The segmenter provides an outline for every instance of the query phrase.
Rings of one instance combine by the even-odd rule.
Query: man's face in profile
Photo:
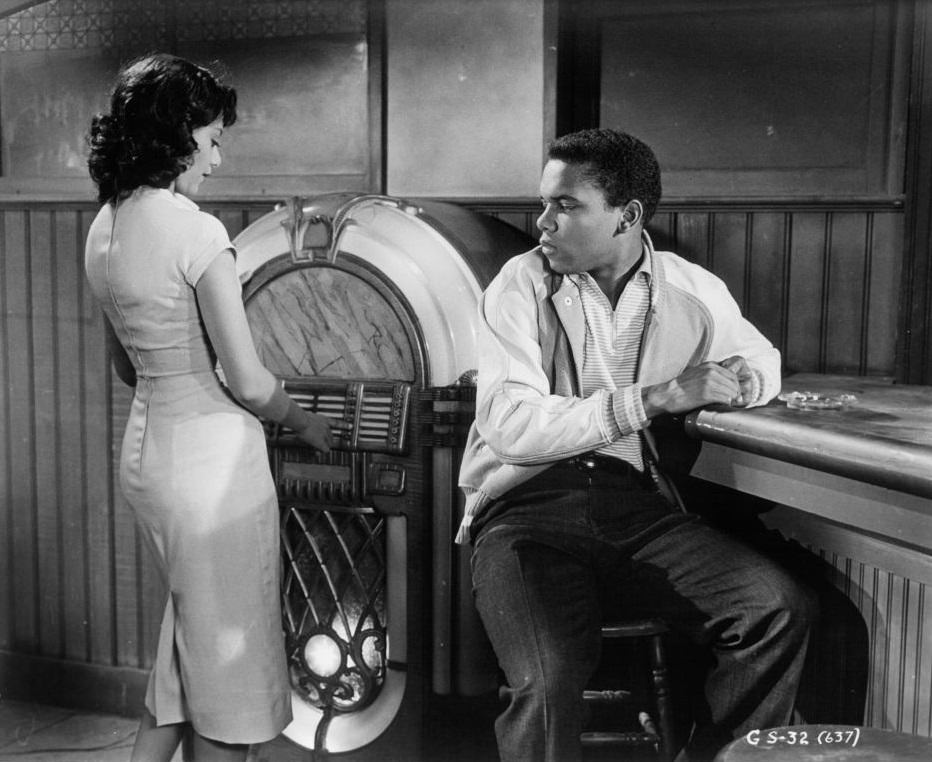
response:
[[[540,232],[541,251],[554,271],[562,274],[587,272],[613,266],[618,257],[618,248],[615,236],[621,217],[621,209],[606,206],[604,192],[585,177],[584,166],[551,158],[544,167],[540,184],[540,194],[543,210],[537,221]]]

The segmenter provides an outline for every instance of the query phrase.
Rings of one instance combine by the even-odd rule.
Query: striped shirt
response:
[[[643,472],[644,466],[640,431],[648,424],[641,397],[641,385],[635,382],[646,315],[650,302],[650,267],[645,257],[622,292],[614,311],[608,299],[591,276],[584,273],[569,276],[579,288],[587,329],[582,375],[582,396],[587,397],[599,389],[612,390],[614,394],[606,396],[606,417],[620,438],[597,450],[601,454],[623,459]]]

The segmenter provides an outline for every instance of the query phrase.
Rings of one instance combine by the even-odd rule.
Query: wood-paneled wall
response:
[[[101,314],[83,273],[83,242],[96,210],[91,204],[4,204],[0,206],[0,568],[0,682],[6,696],[37,691],[40,697],[56,690],[74,702],[134,712],[140,696],[126,696],[127,681],[138,688],[144,676],[124,670],[150,667],[165,591],[136,533],[132,514],[121,498],[116,480],[120,441],[132,393],[109,369]],[[270,208],[269,204],[227,206],[214,210],[233,235]],[[79,665],[97,665],[113,684],[90,693],[78,683],[88,676]],[[55,678],[53,684],[35,678],[36,672]]]
[[[0,670],[5,696],[47,696],[50,686],[35,679],[36,670],[59,677],[59,696],[74,704],[135,713],[145,669],[151,664],[164,591],[135,532],[132,515],[118,494],[116,464],[130,393],[109,371],[101,316],[83,277],[83,240],[96,209],[89,203],[0,203],[0,620]],[[723,276],[749,317],[782,349],[788,370],[893,376],[904,222],[902,209],[889,203],[849,202],[814,204],[702,205],[672,202],[662,206],[651,227],[657,246],[676,251]],[[538,204],[530,201],[460,201],[533,233]],[[227,203],[203,206],[218,215],[233,236],[272,206],[268,203]],[[88,670],[99,688],[87,691]]]
[[[675,201],[663,204],[648,227],[656,247],[673,251],[713,271],[726,282],[744,312],[782,352],[785,371],[894,376],[898,312],[903,264],[903,210],[898,203],[882,199],[810,203],[780,201],[744,203],[701,204]],[[469,207],[498,217],[534,235],[538,205],[509,203],[463,202]]]
[[[788,507],[779,507],[765,516],[765,524],[800,543],[821,558],[832,570],[830,581],[851,600],[862,616],[868,645],[869,675],[866,693],[864,724],[925,736],[932,736],[932,708],[929,703],[932,685],[932,633],[928,626],[932,572],[927,555],[916,550]]]

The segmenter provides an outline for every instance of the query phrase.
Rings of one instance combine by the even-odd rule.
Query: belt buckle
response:
[[[593,454],[584,454],[574,458],[573,462],[577,469],[581,471],[585,471],[589,472],[597,470],[599,466],[598,462]]]

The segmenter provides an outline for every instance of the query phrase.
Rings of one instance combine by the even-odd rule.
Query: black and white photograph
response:
[[[0,762],[927,762],[932,750],[932,0],[0,0]]]

